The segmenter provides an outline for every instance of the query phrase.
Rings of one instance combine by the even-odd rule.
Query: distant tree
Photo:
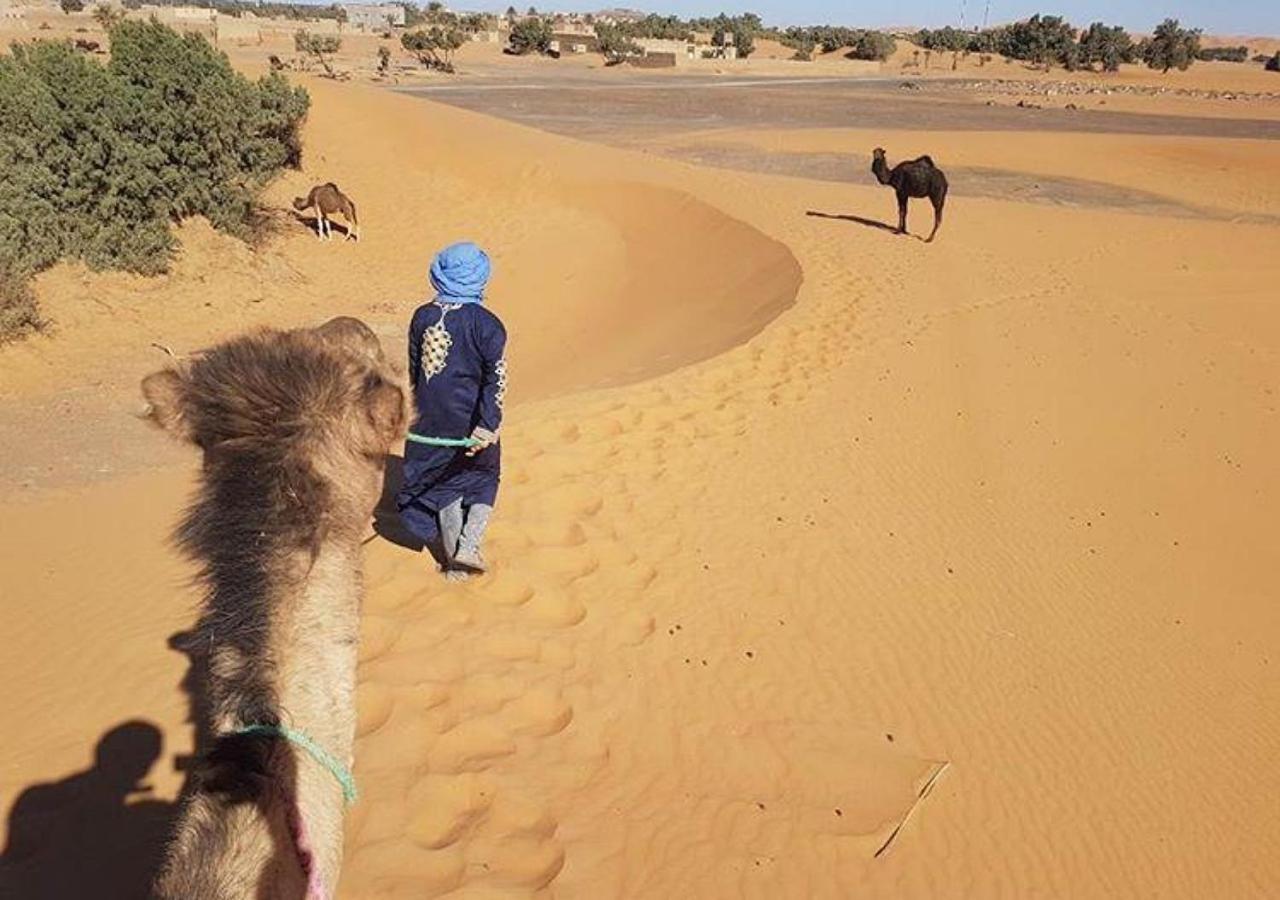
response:
[[[1151,38],[1142,43],[1142,57],[1148,66],[1166,73],[1173,67],[1184,71],[1192,65],[1200,49],[1200,29],[1182,29],[1177,19],[1165,19],[1155,30]]]
[[[1054,63],[1064,64],[1068,62],[1071,49],[1075,46],[1075,29],[1060,16],[1044,16],[1037,14],[1027,20],[1006,26],[999,33],[999,52],[1014,59],[1025,60],[1047,68]]]
[[[117,23],[124,19],[124,15],[123,11],[104,4],[99,4],[95,8],[92,14],[94,19],[104,31],[109,31]]]
[[[628,57],[642,54],[643,49],[617,26],[597,23],[595,29],[599,51],[605,59],[607,65],[616,65],[622,62]]]
[[[860,31],[852,44],[852,50],[846,55],[851,59],[884,61],[896,50],[896,41],[892,35],[882,32],[872,30]]]
[[[1082,64],[1087,66],[1100,65],[1103,71],[1112,72],[1118,71],[1121,63],[1133,62],[1135,58],[1135,45],[1129,34],[1120,26],[1108,26],[1100,22],[1094,22],[1081,36],[1079,45]]]
[[[949,26],[936,30],[922,29],[911,38],[913,43],[930,50],[948,50],[952,51],[968,49],[971,38],[969,34],[958,29]]]
[[[454,53],[465,43],[466,38],[461,30],[437,25],[424,30],[403,33],[401,37],[402,46],[415,54],[421,63],[429,68],[448,73],[455,73],[453,59]]]
[[[1268,58],[1264,64],[1265,71],[1280,72],[1280,51],[1277,51],[1272,57]]]
[[[1245,46],[1237,46],[1233,47],[1224,47],[1202,48],[1197,55],[1197,59],[1204,61],[1221,61],[1241,63],[1246,62],[1249,58],[1249,49]]]
[[[491,26],[497,23],[490,15],[482,13],[469,13],[463,15],[459,20],[459,26],[464,32],[469,34],[478,33],[491,30]]]
[[[791,59],[801,61],[811,61],[813,52],[816,46],[816,42],[810,37],[803,37],[784,43],[795,51]]]
[[[514,6],[508,6],[504,16],[509,20],[513,20],[517,18],[518,14]]]
[[[125,10],[134,11],[141,9],[142,5],[142,0],[122,0],[122,6]]]
[[[520,20],[512,26],[509,38],[511,51],[518,55],[525,55],[531,53],[545,54],[549,52],[554,33],[551,24],[545,20],[537,17],[531,17]]]
[[[329,35],[316,35],[304,30],[298,30],[294,37],[295,48],[297,52],[313,56],[322,66],[329,77],[335,77],[335,73],[328,60],[329,56],[338,52],[341,47],[341,37]]]
[[[69,14],[73,12],[81,12],[84,8],[84,0],[60,0],[60,7],[65,14]]]

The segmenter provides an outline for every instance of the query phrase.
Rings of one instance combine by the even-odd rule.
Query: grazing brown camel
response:
[[[207,682],[194,687],[206,695],[198,731],[208,736],[154,894],[166,900],[328,899],[336,888],[341,864],[344,801],[352,800],[354,785],[350,780],[355,724],[354,693],[361,578],[361,539],[380,494],[384,459],[405,428],[405,394],[385,365],[376,336],[358,319],[337,319],[315,330],[263,331],[228,341],[193,359],[149,376],[141,383],[154,423],[204,451],[199,489],[176,534],[181,548],[201,564],[206,593],[193,641],[207,656]]]
[[[359,240],[359,227],[354,203],[334,183],[330,182],[312,188],[306,197],[294,198],[293,205],[296,211],[302,212],[308,209],[314,209],[316,216],[316,228],[318,237],[322,239],[331,238],[331,218],[334,213],[341,213],[348,224],[346,235],[347,239]]]
[[[897,233],[907,234],[907,213],[908,199],[928,197],[931,201],[934,211],[934,226],[926,242],[932,242],[941,223],[948,186],[947,178],[928,155],[902,162],[890,169],[887,164],[885,150],[877,147],[873,152],[872,172],[880,183],[891,186],[895,189],[898,204],[899,218]]]

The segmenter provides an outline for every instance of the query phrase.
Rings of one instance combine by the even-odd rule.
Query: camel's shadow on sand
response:
[[[8,837],[0,863],[0,897],[27,900],[65,900],[69,898],[137,898],[150,896],[150,886],[161,862],[165,844],[179,807],[176,803],[151,798],[146,779],[162,752],[161,730],[147,721],[126,721],[104,733],[96,745],[94,764],[89,769],[52,781],[30,785],[17,798],[8,812]]]
[[[318,218],[313,215],[305,215],[293,212],[291,214],[294,221],[306,227],[312,236],[316,236],[318,227]],[[335,232],[337,237],[345,241],[350,234],[350,226],[330,218],[329,222],[330,228]]]
[[[870,228],[885,231],[897,235],[896,227],[888,223],[878,220],[863,217],[851,214],[842,214],[830,213],[812,210],[808,210],[805,214],[810,217],[846,221]],[[907,234],[911,237],[923,242],[925,240],[917,235]]]

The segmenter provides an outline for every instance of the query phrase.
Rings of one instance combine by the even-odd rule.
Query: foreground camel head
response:
[[[279,473],[280,497],[263,498],[283,513],[345,521],[354,516],[361,520],[376,503],[380,491],[384,457],[404,432],[406,412],[404,393],[387,364],[377,337],[359,320],[343,317],[316,328],[287,331],[266,330],[228,341],[181,365],[151,374],[141,383],[149,407],[148,418],[168,432],[203,449],[207,474],[231,474],[242,466],[268,466]]]
[[[886,157],[886,150],[880,147],[878,147],[873,150],[873,159],[877,160],[884,161]]]

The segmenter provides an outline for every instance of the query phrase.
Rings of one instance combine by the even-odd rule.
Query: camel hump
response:
[[[925,163],[931,167],[935,167],[934,161],[932,159],[929,155],[923,155],[916,161]]]

